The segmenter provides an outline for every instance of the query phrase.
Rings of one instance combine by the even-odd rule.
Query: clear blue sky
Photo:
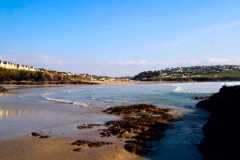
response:
[[[0,0],[0,58],[13,61],[19,63],[25,63],[37,66],[60,70],[77,72],[92,73],[100,75],[133,75],[138,72],[145,70],[151,70],[180,65],[183,66],[189,65],[228,64],[240,64],[240,0]]]

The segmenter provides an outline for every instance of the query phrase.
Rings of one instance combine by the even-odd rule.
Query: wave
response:
[[[68,100],[63,99],[51,98],[46,95],[50,95],[52,93],[47,93],[41,96],[48,101],[55,102],[59,103],[70,104],[83,107],[88,107],[88,104],[81,102],[79,102]]]
[[[182,87],[178,86],[174,89],[174,93],[175,92],[179,93],[184,91],[184,89]]]
[[[231,86],[240,85],[240,82],[223,82],[222,85]]]
[[[190,83],[174,84],[173,86],[175,87],[173,91],[173,92],[180,93],[213,93],[218,92],[221,87],[225,85],[225,86],[229,86],[240,85],[240,82],[238,81],[234,81],[236,82],[196,82]]]

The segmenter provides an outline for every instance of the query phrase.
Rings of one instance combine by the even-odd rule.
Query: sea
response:
[[[152,144],[151,152],[145,156],[146,159],[153,160],[201,160],[203,158],[197,147],[203,137],[202,128],[203,124],[207,121],[208,113],[201,109],[194,107],[199,102],[193,97],[204,96],[209,96],[214,93],[218,92],[221,87],[225,85],[229,86],[236,85],[240,85],[240,82],[195,82],[193,83],[145,83],[117,85],[66,85],[59,87],[52,87],[20,89],[13,91],[8,95],[4,96],[0,96],[0,140],[4,140],[26,135],[34,131],[38,132],[42,132],[57,136],[73,135],[77,133],[76,125],[87,123],[102,123],[117,118],[117,117],[100,113],[105,108],[124,105],[145,103],[167,108],[177,108],[186,110],[185,114],[180,120],[173,122],[170,128],[165,132],[165,136],[160,140],[151,142]]]

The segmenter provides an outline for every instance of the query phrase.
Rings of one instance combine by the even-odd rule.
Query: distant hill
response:
[[[0,66],[0,84],[22,84],[33,85],[38,84],[36,85],[47,84],[97,84],[115,82],[127,82],[130,80],[127,78],[117,78],[105,76],[101,76],[86,74],[74,74],[70,72],[65,72],[50,70],[45,69],[41,68],[35,71],[24,70],[18,69],[7,69]]]
[[[40,69],[37,71],[32,71],[13,69],[0,68],[0,84],[93,84],[91,75],[83,74],[76,75],[65,72],[61,72],[48,70],[44,69]]]
[[[214,66],[198,66],[184,67],[168,68],[160,70],[154,71],[148,71],[142,72],[133,77],[134,80],[145,81],[215,81],[236,80],[240,80],[240,66],[236,65],[216,65]]]

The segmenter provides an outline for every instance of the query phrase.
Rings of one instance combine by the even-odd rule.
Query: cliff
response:
[[[207,110],[211,113],[207,122],[203,127],[204,137],[199,146],[200,151],[203,153],[206,160],[218,159],[219,160],[236,159],[240,158],[238,151],[240,127],[239,123],[240,119],[239,112],[240,114],[240,86],[235,86],[231,87],[223,87],[219,92],[213,95],[209,98],[198,103],[196,107],[202,108]]]

